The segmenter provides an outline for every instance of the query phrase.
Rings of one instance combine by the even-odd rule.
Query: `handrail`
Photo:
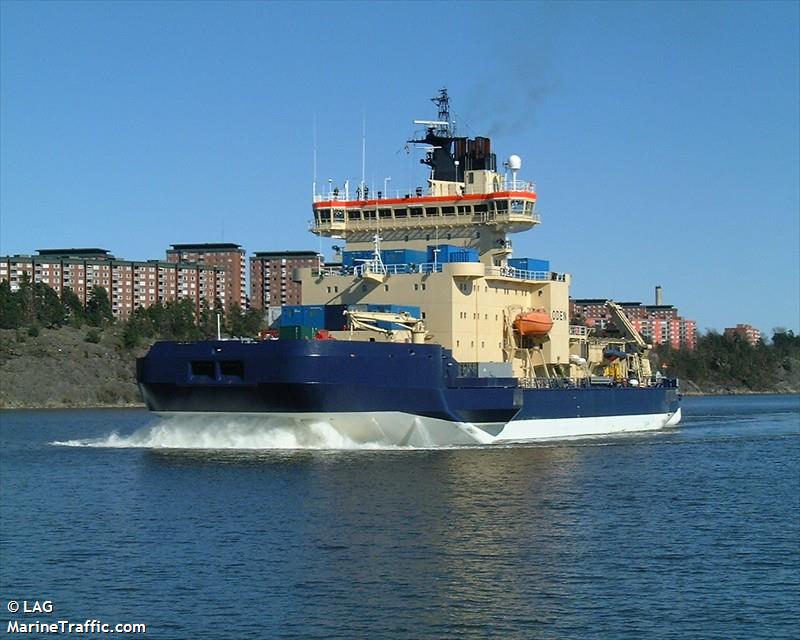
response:
[[[555,281],[562,282],[566,281],[566,274],[562,273],[545,271],[535,271],[523,270],[512,267],[498,267],[487,267],[486,271],[486,275],[490,277],[504,277],[516,279],[538,281]]]
[[[377,273],[389,275],[408,274],[418,273],[422,274],[439,273],[443,271],[444,262],[411,264],[390,264],[376,265],[372,259],[352,267],[340,266],[318,268],[311,271],[316,276],[322,276],[353,275],[357,277],[362,277],[367,273]],[[521,280],[536,281],[553,281],[562,282],[566,281],[566,274],[554,272],[520,270],[510,267],[485,267],[486,277],[503,277]]]
[[[358,188],[345,188],[331,187],[325,193],[313,193],[313,202],[379,202],[383,200],[402,200],[413,201],[419,198],[428,198],[440,195],[441,188],[435,189],[431,187],[416,187],[411,190],[394,189],[385,191],[378,189],[370,190],[365,194],[359,193]],[[536,184],[532,181],[518,179],[514,181],[501,179],[496,188],[481,192],[487,195],[506,192],[536,192]],[[470,185],[463,182],[451,182],[463,189],[465,193],[472,194],[477,193],[469,189]]]
[[[519,387],[529,389],[558,389],[585,388],[602,386],[612,388],[617,388],[621,387],[635,389],[659,387],[666,388],[678,388],[679,382],[677,378],[659,378],[654,376],[636,385],[628,385],[627,380],[620,381],[611,379],[603,379],[602,384],[590,378],[571,378],[567,377],[555,378],[518,378]]]

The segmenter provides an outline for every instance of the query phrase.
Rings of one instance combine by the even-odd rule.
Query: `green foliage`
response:
[[[95,328],[90,328],[87,332],[85,339],[86,342],[96,344],[100,342],[101,336],[99,330]]]
[[[85,320],[85,311],[80,300],[74,291],[69,288],[64,288],[62,292],[62,303],[68,322],[73,326],[80,328],[83,324]]]
[[[42,326],[50,328],[56,328],[64,324],[68,314],[57,293],[50,287],[42,283],[31,284],[25,273],[16,292],[12,291],[9,283],[5,281],[0,283],[0,328],[9,329],[25,327]]]
[[[87,322],[92,326],[99,327],[113,322],[113,315],[112,308],[106,289],[99,286],[94,286],[91,291],[86,307],[86,316]]]
[[[123,325],[123,332],[122,336],[123,346],[130,349],[136,346],[143,339],[195,340],[204,337],[196,321],[195,307],[192,301],[187,298],[175,301],[170,301],[165,304],[154,304],[147,308],[138,308]]]
[[[129,321],[124,323],[123,327],[122,340],[123,347],[126,349],[134,349],[138,344],[143,336],[140,328],[137,323]]]
[[[226,318],[226,323],[230,335],[237,337],[256,337],[263,324],[263,319],[261,311],[256,309],[250,309],[244,312],[241,309],[237,304],[233,304],[229,309]]]
[[[35,325],[33,325],[29,327],[28,331],[28,335],[32,337],[38,337],[40,332],[39,328]]]
[[[797,357],[800,352],[800,335],[796,337],[792,331],[780,330],[776,329],[773,334],[772,341],[773,346],[782,357]]]
[[[221,311],[217,311],[221,306],[218,300],[214,309],[209,305],[205,299],[201,301],[200,313],[198,321],[198,330],[201,338],[208,339],[213,339],[217,337],[217,315],[223,315]]]
[[[771,347],[761,342],[754,346],[739,336],[727,337],[712,331],[698,338],[696,349],[692,351],[685,349],[675,350],[663,345],[656,349],[658,360],[666,366],[665,374],[690,380],[701,387],[712,385],[727,387],[744,387],[751,390],[767,389],[778,382],[780,368],[790,370],[792,359],[800,358],[800,340],[790,332],[774,333]]]
[[[49,328],[56,328],[62,326],[65,322],[67,318],[67,312],[56,292],[50,287],[42,283],[35,283],[32,288],[33,306],[33,313],[36,320],[42,325]]]
[[[0,284],[0,329],[13,329],[21,327],[23,323],[23,313],[19,296],[12,292],[9,282],[4,280]]]

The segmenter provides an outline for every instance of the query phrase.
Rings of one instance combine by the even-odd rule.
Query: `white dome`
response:
[[[517,170],[521,169],[522,161],[521,157],[515,154],[513,154],[508,157],[507,162],[509,169],[513,170]]]

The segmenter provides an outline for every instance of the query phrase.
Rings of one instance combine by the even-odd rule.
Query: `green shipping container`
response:
[[[281,326],[279,329],[279,339],[284,340],[306,340],[313,339],[318,330],[318,328],[301,326]]]

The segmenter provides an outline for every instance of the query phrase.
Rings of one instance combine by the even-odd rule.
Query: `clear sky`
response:
[[[797,2],[620,3],[432,2],[277,3],[0,2],[0,256],[64,246],[99,246],[127,259],[162,258],[170,243],[233,241],[252,251],[330,248],[308,233],[316,121],[319,182],[361,179],[362,119],[367,119],[367,182],[404,190],[424,183],[425,170],[403,146],[414,130],[411,120],[435,116],[430,97],[446,85],[461,135],[491,135],[499,163],[513,152],[524,158],[520,177],[536,181],[542,225],[514,238],[515,255],[551,259],[552,269],[573,273],[572,295],[652,303],[656,283],[664,287],[665,299],[704,330],[748,322],[767,332],[778,326],[800,331],[800,20]]]

